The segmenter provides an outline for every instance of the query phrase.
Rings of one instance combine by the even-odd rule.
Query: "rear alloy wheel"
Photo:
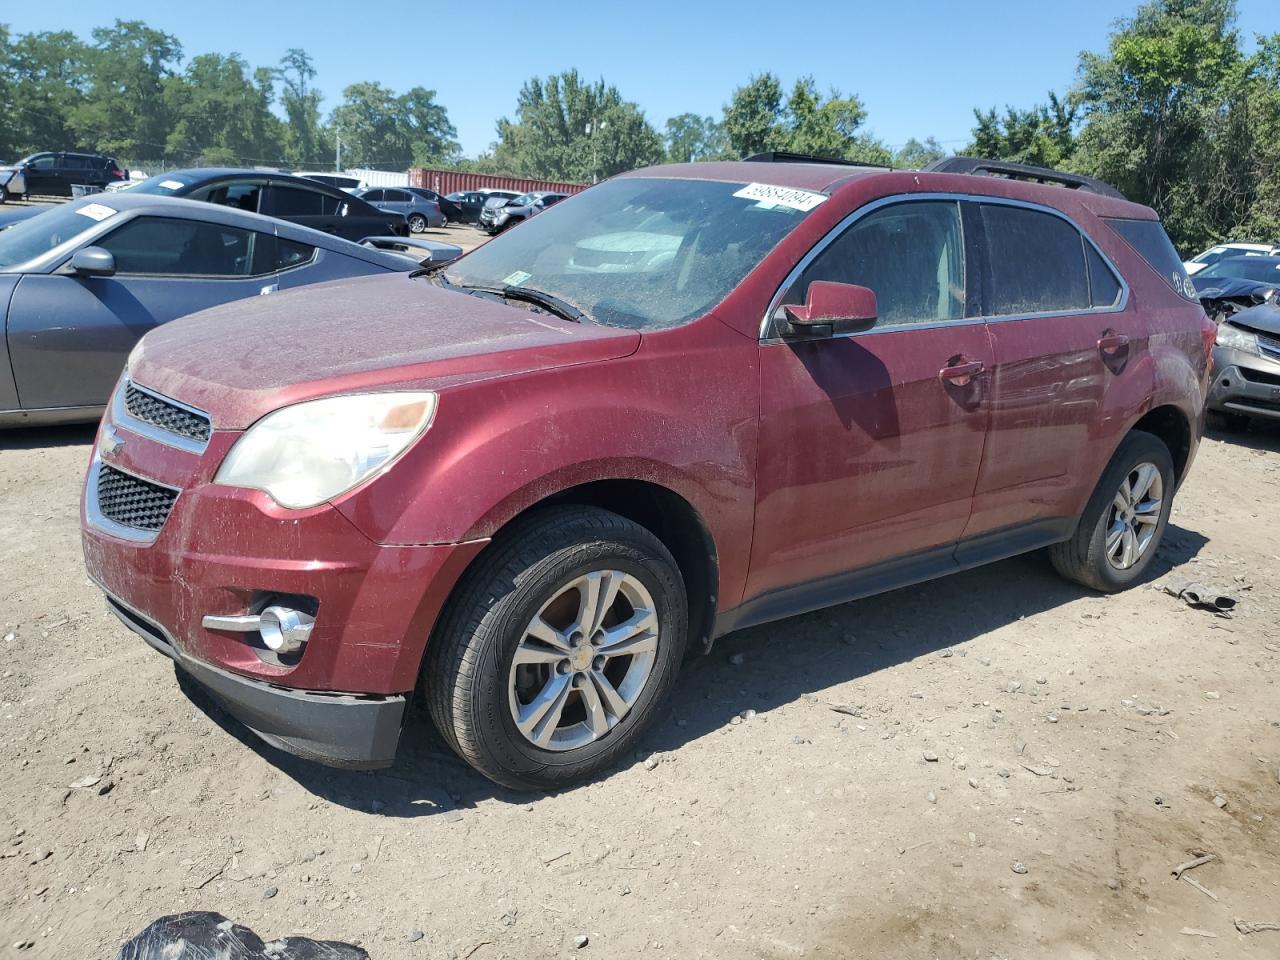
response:
[[[603,509],[568,506],[545,509],[517,521],[499,536],[463,580],[429,644],[422,685],[437,729],[463,759],[494,781],[518,789],[557,789],[587,779],[628,753],[659,714],[672,687],[684,653],[688,618],[684,583],[669,550],[645,528]]]
[[[422,215],[414,212],[407,217],[408,226],[411,233],[421,233],[426,231],[428,227],[427,219]]]
[[[1154,558],[1169,518],[1175,484],[1174,468],[1169,450],[1159,438],[1141,431],[1133,431],[1120,445],[1091,496],[1072,538],[1049,549],[1055,567],[1064,577],[1101,592],[1118,592],[1137,581]]]

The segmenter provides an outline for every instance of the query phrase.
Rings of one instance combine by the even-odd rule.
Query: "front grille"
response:
[[[1245,379],[1251,382],[1271,385],[1276,386],[1280,386],[1280,374],[1243,367],[1239,367],[1240,374]]]
[[[1271,337],[1261,333],[1256,334],[1259,347],[1263,355],[1273,359],[1280,359],[1280,338]]]
[[[158,532],[165,522],[178,495],[178,491],[152,483],[102,464],[99,471],[97,487],[98,508],[101,515],[108,520],[126,527],[149,532]]]
[[[211,432],[211,422],[207,417],[179,406],[156,395],[140,389],[131,382],[125,385],[125,408],[128,414],[136,419],[178,436],[201,443],[208,442]]]

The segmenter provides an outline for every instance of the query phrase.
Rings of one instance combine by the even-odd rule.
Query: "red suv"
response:
[[[1045,547],[1063,575],[1098,591],[1117,591],[1139,580],[1152,561],[1200,437],[1208,354],[1214,333],[1154,212],[1086,179],[954,160],[928,172],[902,172],[775,159],[646,168],[592,187],[442,269],[329,284],[218,308],[156,329],[136,348],[100,430],[82,501],[86,566],[121,619],[270,744],[331,765],[386,766],[393,761],[408,700],[418,691],[450,746],[486,776],[513,787],[554,788],[594,774],[631,750],[660,713],[686,651],[731,631]]]

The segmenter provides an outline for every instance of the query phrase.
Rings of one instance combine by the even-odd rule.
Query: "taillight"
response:
[[[124,179],[125,175],[123,170],[116,168],[111,171],[111,174],[114,179]]]

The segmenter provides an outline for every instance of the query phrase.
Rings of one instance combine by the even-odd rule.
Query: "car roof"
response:
[[[693,179],[734,183],[761,183],[809,191],[832,196],[841,190],[882,180],[885,194],[931,192],[1018,199],[1065,211],[1081,206],[1100,216],[1137,219],[1158,219],[1154,211],[1140,204],[1086,191],[1001,177],[970,174],[898,170],[875,167],[859,167],[846,164],[811,162],[717,161],[700,163],[657,165],[620,174],[618,178],[660,178]]]
[[[197,182],[218,179],[264,179],[289,183],[293,182],[313,188],[332,191],[337,194],[348,195],[330,185],[295,174],[247,168],[217,167],[205,167],[203,168],[187,168],[167,171],[161,176],[181,176],[190,178]]]

